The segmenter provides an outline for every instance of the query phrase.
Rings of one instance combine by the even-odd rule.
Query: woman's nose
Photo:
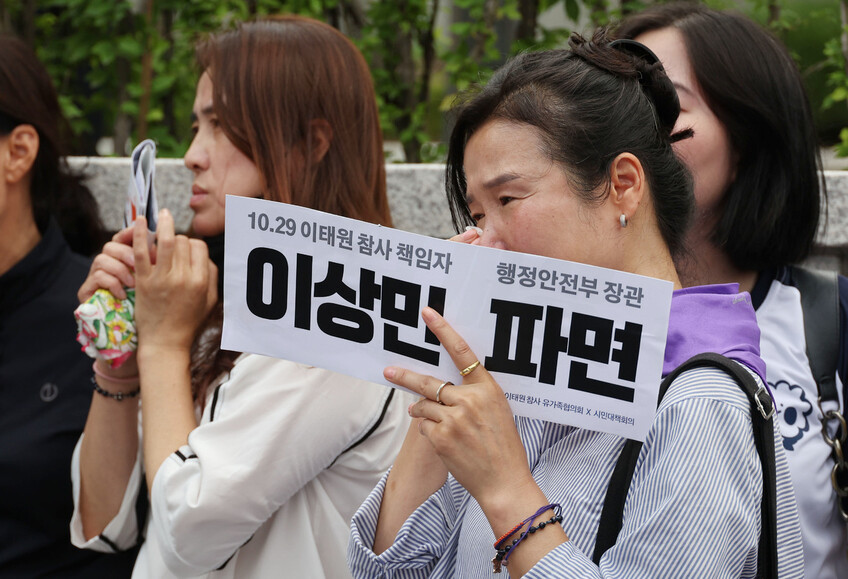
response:
[[[190,145],[184,157],[184,164],[190,171],[197,172],[206,169],[208,166],[208,156],[204,151],[196,135]]]

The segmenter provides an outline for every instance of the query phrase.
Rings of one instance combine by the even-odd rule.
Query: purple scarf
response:
[[[738,284],[729,284],[698,286],[674,291],[672,301],[663,370],[664,376],[694,355],[706,352],[716,352],[743,364],[758,374],[765,385],[765,364],[760,355],[759,344],[760,332],[748,292],[738,293]]]

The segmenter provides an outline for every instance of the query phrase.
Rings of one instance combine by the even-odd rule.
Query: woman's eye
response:
[[[499,198],[499,200],[502,206],[504,206],[511,202],[514,198],[506,196]]]
[[[475,213],[477,214],[471,214],[472,219],[475,223],[479,223],[485,216],[486,215],[479,213]]]
[[[193,123],[195,124],[192,124],[191,129],[190,128],[192,138],[193,138],[197,135],[199,128],[197,123]]]

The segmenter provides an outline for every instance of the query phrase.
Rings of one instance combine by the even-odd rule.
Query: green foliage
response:
[[[580,15],[580,5],[577,0],[565,0],[564,2],[566,14],[571,21],[578,22]]]
[[[825,97],[822,103],[822,108],[826,110],[839,104],[844,108],[848,103],[848,75],[846,71],[846,65],[845,56],[842,50],[840,38],[833,38],[828,41],[824,47],[825,65],[829,71],[827,78],[827,85],[830,91]],[[839,134],[839,140],[835,146],[837,157],[848,157],[848,128],[843,128]]]
[[[824,51],[825,61],[830,72],[828,76],[827,86],[832,89],[823,102],[823,107],[826,109],[831,107],[838,103],[845,103],[848,98],[848,74],[846,76],[845,59],[841,49],[840,38],[832,38],[825,44]]]
[[[833,90],[827,83],[833,65],[827,63],[824,53],[824,48],[828,41],[839,37],[841,28],[838,3],[831,0],[785,0],[784,7],[804,15],[796,27],[782,33],[781,37],[786,43],[799,66],[809,96],[820,138],[824,143],[831,144],[837,141],[840,129],[848,124],[848,106],[832,106],[826,109],[821,105],[829,93]]]
[[[78,152],[91,153],[98,136],[121,134],[113,128],[125,117],[127,125],[138,124],[141,95],[148,92],[150,105],[147,112],[148,135],[157,139],[163,155],[180,156],[185,149],[189,133],[189,119],[196,75],[193,56],[193,45],[203,31],[218,29],[241,3],[235,1],[211,3],[200,0],[156,0],[150,22],[144,12],[134,11],[132,3],[126,0],[46,0],[39,3],[35,23],[35,43],[38,54],[53,78],[61,97],[61,105],[75,132],[89,143]],[[142,59],[146,52],[151,55],[152,72],[150,86],[142,86]],[[8,6],[13,18],[23,6]],[[116,149],[123,153],[122,142]]]
[[[205,35],[251,17],[288,12],[326,20],[351,36],[370,63],[380,106],[381,124],[387,139],[401,140],[408,162],[443,160],[445,146],[441,142],[445,115],[457,94],[486,79],[511,53],[562,46],[578,21],[584,30],[619,19],[654,2],[650,0],[415,0],[41,0],[0,0],[0,24],[8,22],[23,35],[27,26],[32,27],[30,37],[58,87],[62,107],[81,143],[76,153],[92,154],[96,139],[106,135],[137,142],[139,127],[146,126],[146,136],[157,140],[162,156],[180,156],[186,150],[190,136],[190,114],[198,72],[194,60],[194,44]],[[706,0],[717,8],[741,8],[784,38],[792,35],[801,21],[796,0]],[[828,92],[823,108],[848,105],[848,79],[838,37],[827,43],[820,68],[828,70]],[[27,6],[37,6],[34,23],[26,24]],[[546,27],[544,13],[565,24]],[[148,59],[152,73],[147,78],[143,73],[144,61]],[[848,130],[843,130],[843,148],[848,153]],[[116,152],[125,153],[122,141]]]

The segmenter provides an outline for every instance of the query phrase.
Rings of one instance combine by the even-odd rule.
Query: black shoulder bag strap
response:
[[[819,397],[818,403],[822,416],[822,434],[825,441],[831,448],[831,456],[834,461],[831,480],[837,495],[837,502],[841,518],[848,523],[848,475],[844,453],[848,437],[844,408],[831,409],[825,412],[821,402],[830,401],[838,403],[836,377],[840,348],[844,346],[840,342],[841,337],[838,280],[837,272],[812,270],[794,266],[791,269],[792,281],[800,293],[806,344],[806,351],[813,377],[817,386]],[[835,436],[831,438],[828,427],[829,423],[836,423]]]
[[[790,268],[793,283],[800,293],[807,353],[813,376],[818,387],[820,397],[822,401],[838,401],[835,377],[838,363],[840,330],[839,325],[840,318],[837,273],[830,271],[818,271],[794,266]]]
[[[737,381],[747,395],[752,405],[752,417],[755,444],[761,461],[763,476],[763,492],[761,508],[762,523],[758,552],[758,577],[778,577],[777,542],[775,448],[773,424],[774,406],[766,389],[758,384],[749,371],[730,359],[716,353],[704,353],[687,360],[664,379],[660,387],[658,405],[671,384],[683,371],[702,366],[712,366],[721,368]],[[605,552],[615,544],[622,525],[624,505],[642,443],[634,440],[627,440],[612,475],[601,514],[593,560],[597,565]]]

